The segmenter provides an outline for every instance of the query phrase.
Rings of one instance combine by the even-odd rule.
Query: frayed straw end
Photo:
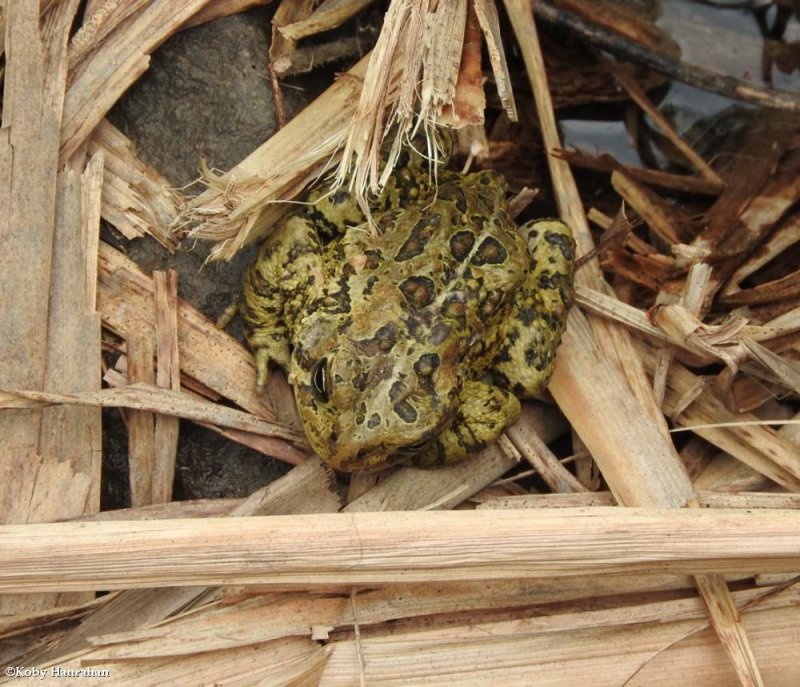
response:
[[[335,182],[336,187],[347,185],[362,208],[367,208],[367,197],[379,194],[386,183],[403,147],[424,132],[428,158],[435,162],[443,157],[441,145],[434,133],[437,126],[446,125],[457,128],[482,124],[484,105],[480,53],[482,32],[486,39],[501,99],[512,119],[516,118],[506,62],[499,39],[499,23],[493,1],[469,2],[465,0],[443,3],[426,0],[394,0],[385,18],[384,25],[368,66],[361,95],[343,151]],[[383,165],[381,153],[389,148]]]

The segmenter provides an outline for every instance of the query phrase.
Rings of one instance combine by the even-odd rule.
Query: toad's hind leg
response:
[[[492,369],[501,384],[520,397],[535,397],[544,390],[552,374],[556,350],[566,323],[568,310],[573,300],[573,287],[575,244],[570,228],[558,219],[543,219],[530,222],[520,228],[526,240],[531,258],[530,269],[524,281],[516,292],[512,309],[506,322],[499,351],[492,363]]]
[[[273,362],[288,370],[290,355],[290,334],[315,284],[320,283],[322,266],[320,242],[314,226],[303,217],[291,216],[281,222],[262,245],[257,258],[245,277],[241,302],[239,308],[247,327],[246,336],[256,359],[256,387],[262,389],[267,382],[269,362]]]
[[[458,412],[449,426],[442,431],[434,442],[412,460],[414,466],[427,468],[450,464],[461,461],[470,453],[480,450],[497,438],[507,426],[519,418],[520,406],[518,399],[510,392],[480,381],[466,381],[460,390],[458,401]]]

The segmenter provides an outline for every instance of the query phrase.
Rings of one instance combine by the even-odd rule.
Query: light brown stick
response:
[[[153,502],[152,484],[155,461],[154,413],[146,410],[134,409],[128,411],[129,462],[129,480],[131,492],[131,503],[133,507],[149,505]],[[127,339],[128,367],[128,384],[135,384],[141,382],[152,386],[155,381],[155,372],[153,368],[154,346],[152,339],[147,335],[137,331]]]
[[[156,352],[157,357],[156,386],[178,392],[180,388],[180,368],[178,354],[178,339],[177,272],[170,270],[166,272],[157,271],[153,273],[155,310]],[[176,417],[159,413],[155,419],[155,460],[153,468],[152,494],[154,503],[165,503],[171,501],[178,445],[179,421]]]
[[[457,581],[574,576],[592,571],[595,575],[627,573],[782,573],[800,570],[800,514],[797,510],[743,511],[738,509],[678,510],[593,507],[587,508],[527,511],[506,510],[327,514],[133,522],[129,521],[34,524],[0,527],[0,592],[138,588],[142,587],[223,584],[310,585]]]

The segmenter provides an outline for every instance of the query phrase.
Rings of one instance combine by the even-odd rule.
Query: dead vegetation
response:
[[[575,0],[535,3],[536,18],[583,36],[598,50],[592,65],[644,114],[658,140],[692,172],[634,168],[608,156],[561,148],[552,103],[581,97],[545,60],[528,0],[505,0],[506,35],[491,0],[394,0],[375,53],[339,76],[326,92],[232,170],[209,177],[208,191],[188,200],[137,157],[131,144],[103,116],[148,65],[150,52],[180,28],[260,3],[222,0],[89,2],[77,33],[69,37],[77,0],[41,2],[11,0],[1,4],[6,60],[0,154],[0,360],[0,653],[6,666],[108,671],[115,684],[159,685],[174,682],[247,685],[460,684],[609,684],[794,685],[800,678],[797,572],[800,568],[800,487],[798,333],[800,329],[798,95],[684,64],[674,43],[655,26],[614,6]],[[376,154],[385,131],[446,124],[457,128],[459,150],[479,164],[500,161],[524,145],[507,134],[526,83],[510,70],[503,52],[514,40],[525,64],[558,210],[575,231],[581,256],[576,300],[550,389],[555,404],[531,403],[499,442],[462,464],[433,472],[402,467],[384,475],[354,475],[344,496],[329,471],[309,452],[284,379],[274,374],[266,397],[255,395],[253,359],[243,347],[176,294],[174,273],[146,273],[97,237],[101,216],[130,239],[149,233],[170,252],[190,223],[192,236],[216,241],[214,259],[225,259],[266,232],[307,185],[341,158],[343,175],[364,192],[381,184]],[[179,418],[189,419],[295,466],[286,476],[242,500],[170,503]],[[705,88],[758,103],[760,122],[725,156],[702,156],[676,132],[649,97],[641,65]],[[289,64],[303,38],[337,26],[370,3],[361,1],[281,2],[273,24],[272,65]],[[101,407],[126,408],[133,508],[99,513]],[[498,111],[486,135],[479,41],[487,43]],[[609,175],[602,205],[581,198],[573,169]],[[125,344],[114,368],[101,371],[100,323]],[[64,678],[85,685],[108,677]]]

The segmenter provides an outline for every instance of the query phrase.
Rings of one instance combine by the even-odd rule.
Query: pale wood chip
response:
[[[482,33],[475,11],[475,3],[467,3],[466,24],[462,33],[463,50],[458,42],[452,42],[458,50],[451,50],[456,61],[456,80],[452,85],[452,92],[445,93],[440,99],[439,115],[443,122],[452,119],[452,125],[457,131],[457,144],[463,147],[465,136],[470,138],[469,152],[471,157],[485,155],[488,150],[484,126],[486,101],[483,85],[482,56]],[[447,116],[452,110],[452,117]]]
[[[742,684],[757,686],[764,685],[751,644],[745,631],[734,598],[725,581],[720,575],[696,575],[695,581],[705,603],[712,626],[725,647],[734,664],[738,676]]]
[[[582,586],[573,580],[561,580],[560,588],[548,581],[535,585],[512,581],[493,582],[482,587],[474,583],[407,586],[400,585],[358,593],[356,612],[345,594],[330,598],[316,598],[306,595],[290,594],[280,598],[273,594],[261,594],[203,614],[187,614],[141,631],[94,636],[90,640],[96,647],[91,653],[92,660],[103,661],[161,656],[176,656],[197,651],[213,651],[291,635],[311,636],[324,631],[327,639],[341,641],[341,637],[331,638],[332,631],[358,623],[363,629],[402,618],[406,624],[436,613],[472,613],[472,626],[493,623],[497,635],[511,635],[515,623],[519,632],[547,631],[553,615],[544,612],[541,617],[504,623],[494,621],[490,611],[501,609],[508,614],[516,608],[572,601],[572,608],[585,601],[589,584],[595,597],[609,596],[622,590],[629,594],[680,588],[680,582],[657,577],[636,580],[629,576],[620,576],[615,585],[587,578]],[[657,603],[649,606],[648,610],[624,619],[611,612],[604,622],[646,622],[643,618],[656,616]],[[702,615],[702,605],[692,598],[685,601],[681,612],[696,618]],[[587,626],[588,618],[562,618],[565,628],[571,620]],[[215,630],[220,624],[227,628],[225,634]],[[440,632],[435,627],[421,633]],[[454,630],[463,637],[467,629]],[[667,618],[673,615],[668,609],[663,609]],[[269,622],[264,622],[264,613],[269,612]]]
[[[86,19],[70,41],[69,52],[69,68],[74,71],[78,65],[92,50],[96,49],[123,20],[140,11],[148,4],[150,0],[104,0],[100,2],[93,2],[86,10]]]
[[[270,61],[274,67],[277,60],[286,55],[293,53],[296,47],[296,41],[284,34],[282,30],[285,26],[305,20],[312,14],[316,0],[282,0],[272,19],[272,32],[269,51]]]
[[[210,22],[215,20],[221,18],[242,12],[251,8],[270,4],[273,0],[211,0],[208,4],[200,10],[184,23],[183,28],[187,28]]]
[[[773,374],[779,380],[782,385],[796,393],[800,393],[800,370],[797,363],[773,352],[764,346],[746,337],[741,337],[741,344],[753,357]]]
[[[105,153],[105,166],[101,211],[104,219],[113,225],[129,240],[149,234],[172,253],[177,247],[173,234],[180,210],[185,206],[186,199],[158,172],[139,158],[131,141],[107,120],[103,119],[94,130],[88,142],[89,154]]]
[[[335,513],[342,505],[340,497],[336,490],[335,477],[333,471],[318,458],[314,457],[289,472],[283,477],[255,491],[246,500],[231,511],[231,515],[237,517],[256,515],[283,515],[295,513]]]
[[[178,338],[177,281],[177,274],[173,269],[167,272],[157,271],[153,273],[155,312],[156,358],[156,385],[161,388],[180,392],[180,372]],[[179,418],[161,414],[155,416],[154,440],[155,444],[155,457],[152,486],[153,502],[166,502],[171,501],[177,455],[179,427]]]
[[[680,244],[688,234],[683,226],[686,222],[675,209],[653,192],[630,176],[619,170],[615,170],[611,176],[611,183],[613,187],[620,195],[639,215],[656,235],[669,244]]]
[[[741,285],[749,277],[782,254],[786,250],[800,241],[800,213],[795,212],[785,220],[761,243],[757,251],[740,265],[732,275],[722,291],[723,297],[727,302],[734,304],[756,303],[760,300],[770,301],[793,296],[797,291],[798,270],[796,270],[784,276],[750,288],[745,288]]]
[[[586,323],[581,314],[572,311],[559,353],[561,363],[557,366],[550,385],[551,392],[586,444],[618,502],[625,505],[657,504],[667,508],[681,507],[691,502],[693,488],[669,437],[659,403],[644,372],[644,365],[626,330],[596,319]],[[561,148],[552,107],[541,50],[531,7],[523,0],[504,0],[510,19],[521,48],[533,90],[546,150]],[[577,234],[579,253],[591,252],[592,241],[576,185],[568,165],[548,154],[548,163],[560,212]],[[746,660],[750,650],[744,630],[727,626],[737,637],[737,643],[729,642],[727,634],[721,638],[733,657],[736,666],[750,666],[749,678],[758,679],[758,672],[753,662]],[[598,265],[593,261],[585,264],[575,277],[578,283],[590,284],[599,290],[607,289]],[[699,584],[700,594],[724,587],[724,582],[717,585]],[[708,605],[725,603],[722,592],[719,597],[705,596]],[[602,352],[602,356],[593,355],[587,343],[593,340]],[[610,360],[615,363],[598,374]]]
[[[297,41],[303,38],[337,27],[358,13],[375,0],[327,0],[319,5],[308,17],[280,27],[280,32],[286,37],[293,41]]]
[[[800,508],[800,494],[753,492],[725,493],[699,490],[697,494],[698,504],[704,507],[735,508]]]
[[[131,492],[131,504],[135,507],[153,504],[153,474],[156,454],[154,428],[155,424],[155,416],[151,409],[133,408],[127,415],[129,470],[129,480]],[[153,387],[155,383],[154,363],[155,349],[153,339],[147,334],[137,331],[127,338],[128,368],[128,385],[135,386],[139,384]]]
[[[517,121],[517,115],[508,67],[503,48],[502,33],[494,0],[475,0],[474,5],[475,11],[486,39],[487,48],[494,75],[499,97],[508,117],[512,121]]]
[[[189,674],[193,683],[203,685],[213,684],[223,676],[227,678],[230,684],[246,684],[267,687],[278,685],[297,685],[301,687],[310,687],[317,684],[330,650],[307,638],[289,637],[284,639],[245,646],[222,652],[205,652],[187,655],[173,660],[160,660],[144,661],[146,668],[137,662],[115,662],[110,670],[122,684],[140,687],[181,683]],[[66,657],[58,666],[64,670],[91,670],[84,665],[82,657]],[[102,674],[89,683],[90,677],[81,679],[83,683],[100,685],[103,679]]]
[[[732,316],[725,324],[717,326],[706,325],[681,304],[657,306],[652,312],[651,320],[664,331],[671,342],[677,342],[696,353],[720,360],[733,370],[738,370],[739,360],[746,355],[738,336],[748,322],[743,317]]]
[[[435,133],[436,124],[453,121],[455,126],[471,126],[483,121],[483,98],[475,30],[467,19],[470,6],[485,37],[500,96],[512,119],[516,119],[507,66],[503,52],[496,9],[492,2],[468,2],[464,0],[442,3],[430,1],[394,0],[389,8],[365,76],[364,87],[352,121],[336,175],[336,186],[347,185],[369,218],[367,196],[378,193],[387,182],[402,147],[420,131],[425,133],[428,155],[434,162],[443,154]],[[392,142],[384,161],[381,150],[386,138]],[[456,93],[463,86],[464,93]]]

